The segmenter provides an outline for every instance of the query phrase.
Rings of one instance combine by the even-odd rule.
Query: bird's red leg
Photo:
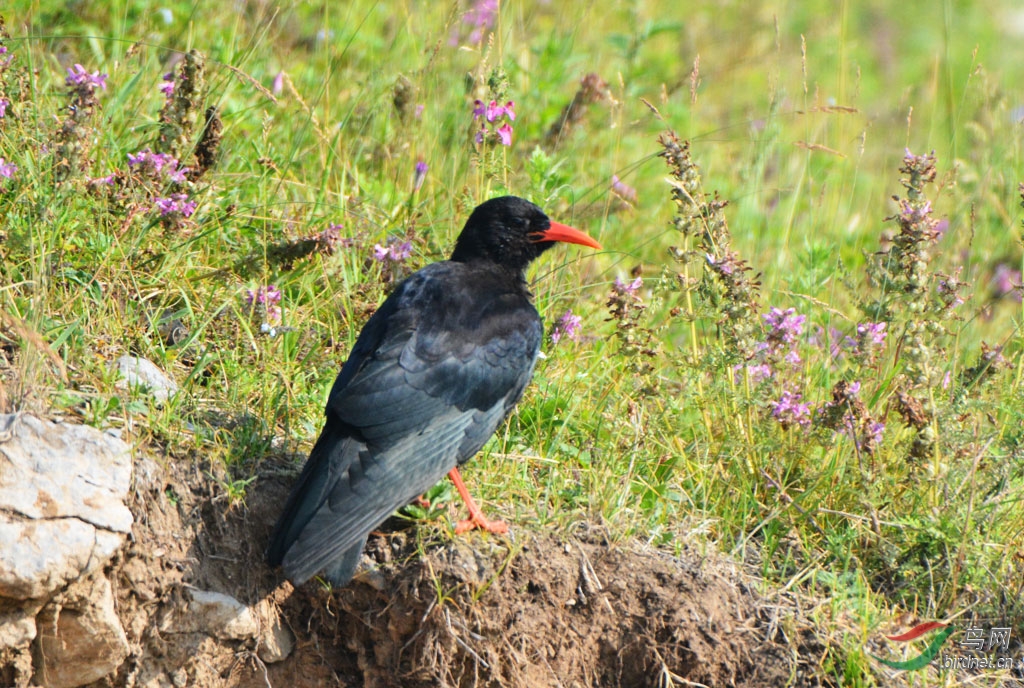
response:
[[[470,518],[457,523],[455,531],[457,535],[479,527],[488,532],[503,534],[508,532],[508,524],[498,520],[493,521],[486,519],[482,511],[470,495],[456,467],[449,472],[448,476],[464,501],[470,513]]]

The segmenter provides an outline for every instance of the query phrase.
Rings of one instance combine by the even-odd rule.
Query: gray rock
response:
[[[131,459],[129,447],[121,441],[91,427],[43,421],[28,414],[0,415],[0,543],[0,598],[23,600],[47,597],[69,582],[103,566],[120,546],[133,523],[132,514],[124,503],[131,480]]]
[[[180,608],[165,617],[160,626],[162,632],[177,633],[200,632],[225,640],[238,640],[255,638],[260,630],[259,621],[251,609],[229,595],[217,592],[192,589],[188,591],[191,599],[184,608]]]
[[[124,382],[130,387],[140,387],[146,389],[154,399],[160,402],[164,402],[179,391],[177,383],[152,362],[143,358],[124,355],[117,360],[116,364]]]
[[[25,600],[45,598],[68,583],[104,565],[121,546],[124,536],[119,533],[104,530],[73,517],[53,520],[33,520],[9,515],[0,505],[0,540],[4,545],[0,550],[0,598]]]

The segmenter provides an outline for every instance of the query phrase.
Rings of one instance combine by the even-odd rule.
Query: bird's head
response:
[[[576,229],[550,220],[538,206],[524,199],[513,196],[504,196],[488,200],[475,208],[457,240],[451,259],[458,262],[489,261],[513,270],[522,271],[534,259],[557,242],[573,243],[600,249],[600,244],[588,235]]]

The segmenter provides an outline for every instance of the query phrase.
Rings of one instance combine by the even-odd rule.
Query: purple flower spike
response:
[[[76,64],[72,67],[67,69],[68,73],[66,80],[66,84],[73,87],[80,86],[85,86],[93,88],[97,88],[106,89],[106,84],[107,74],[101,74],[97,71],[90,74],[86,70],[81,64]]]
[[[870,322],[857,325],[857,333],[863,340],[870,343],[875,346],[881,346],[885,344],[887,334],[886,330],[887,324],[884,322],[875,323]]]
[[[429,169],[428,164],[419,159],[414,168],[414,190],[419,191],[425,179],[426,174]]]
[[[805,426],[810,423],[810,410],[808,404],[799,402],[802,395],[785,390],[781,395],[779,400],[773,405],[772,414],[775,419],[785,427],[794,425]]]
[[[197,207],[197,202],[188,200],[187,194],[181,193],[177,193],[165,198],[157,198],[154,202],[155,206],[160,212],[161,216],[167,216],[176,212],[187,218],[194,214]]]
[[[567,310],[555,324],[551,334],[551,339],[553,344],[557,344],[563,336],[573,341],[579,341],[582,318],[573,314],[571,310]]]
[[[769,313],[763,315],[764,320],[774,330],[770,335],[786,343],[793,343],[803,332],[803,325],[807,316],[797,314],[794,308],[789,308],[784,311],[776,307],[772,307]]]

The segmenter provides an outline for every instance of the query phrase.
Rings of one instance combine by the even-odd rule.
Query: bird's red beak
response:
[[[596,249],[601,249],[602,247],[597,241],[585,233],[572,227],[557,222],[551,221],[550,226],[546,231],[534,233],[530,235],[532,241],[536,242],[547,241],[555,241],[571,243],[587,246]]]

